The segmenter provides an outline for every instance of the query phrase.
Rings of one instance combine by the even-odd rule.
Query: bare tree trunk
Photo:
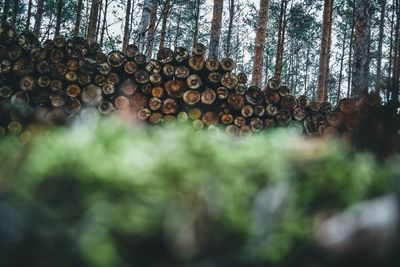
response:
[[[395,11],[396,9],[396,19],[395,36],[394,47],[393,68],[392,82],[391,91],[391,100],[394,101],[398,102],[399,90],[399,83],[400,73],[399,75],[400,67],[400,5],[399,0],[396,0]]]
[[[166,0],[164,6],[162,16],[162,23],[160,36],[160,40],[159,49],[160,49],[164,48],[166,39],[167,29],[167,24],[170,11],[172,7],[170,1],[171,0]]]
[[[92,0],[92,2],[89,20],[88,26],[87,39],[90,44],[96,42],[96,27],[99,14],[99,9],[100,1],[98,0]]]
[[[351,95],[353,96],[360,97],[368,93],[369,65],[369,48],[370,38],[369,40],[370,32],[370,23],[369,19],[370,15],[370,4],[369,0],[356,0],[355,19],[355,29],[354,36],[355,38],[354,45],[355,43],[354,52],[352,76],[352,88]]]
[[[351,89],[352,71],[352,61],[353,45],[354,35],[355,15],[355,0],[354,0],[351,2],[352,6],[351,27],[351,31],[349,43],[349,50],[348,71],[347,90],[347,98],[351,97],[350,96]]]
[[[308,80],[309,63],[310,46],[308,46],[307,49],[306,57],[306,61],[305,66],[306,66],[304,82],[304,94],[305,94],[307,90]]]
[[[253,60],[252,83],[254,85],[260,87],[262,82],[263,58],[264,60],[264,48],[266,36],[266,26],[268,18],[268,12],[269,0],[261,0],[260,5],[257,30],[255,40],[255,46]]]
[[[337,93],[336,102],[337,103],[339,102],[341,93],[341,86],[343,78],[343,71],[344,59],[346,44],[347,38],[348,24],[346,23],[343,37],[342,44],[342,48],[340,61],[340,65],[339,76]]]
[[[8,21],[7,20],[10,10],[10,0],[5,0],[3,6],[3,12],[1,21],[3,25],[4,24]]]
[[[223,0],[214,0],[213,11],[213,15],[211,25],[211,30],[209,48],[209,56],[211,57],[218,58],[219,56],[219,45],[221,30],[222,17],[223,5]]]
[[[178,41],[180,32],[181,14],[181,8],[179,8],[178,13],[177,24],[175,32],[174,47],[175,49],[178,45]]]
[[[101,26],[100,28],[102,20],[103,4],[103,0],[100,0],[99,4],[99,8],[97,21],[96,30],[96,41],[100,39],[99,36],[101,32]]]
[[[127,4],[125,18],[124,30],[123,39],[123,43],[122,48],[124,52],[129,43],[129,34],[131,13],[131,6],[132,2],[131,0],[127,0]]]
[[[330,56],[331,38],[332,20],[333,0],[324,0],[323,23],[323,27],[321,43],[320,54],[319,77],[317,91],[317,102],[321,103],[327,100],[328,90],[329,65]]]
[[[141,20],[140,21],[138,31],[138,43],[139,51],[144,51],[145,45],[145,39],[147,31],[148,31],[149,23],[151,15],[151,9],[152,3],[151,5],[152,0],[144,0],[143,4]]]
[[[388,81],[386,87],[386,100],[389,101],[390,97],[390,92],[391,92],[390,88],[390,84],[392,80],[392,69],[393,63],[392,65],[393,59],[393,47],[394,43],[393,41],[394,35],[394,31],[395,25],[394,27],[395,15],[396,11],[394,7],[395,7],[395,1],[397,0],[393,0],[392,3],[393,8],[392,9],[392,13],[390,27],[390,45],[389,50],[388,77]]]
[[[103,45],[105,30],[107,26],[107,12],[109,4],[109,0],[105,0],[105,4],[104,9],[103,18],[101,30],[100,41],[100,46],[104,46]]]
[[[74,29],[74,36],[79,36],[81,21],[82,4],[82,0],[78,0],[77,2],[76,11],[76,17]]]
[[[57,0],[57,12],[56,19],[55,36],[61,35],[60,34],[61,23],[62,17],[62,10],[64,1],[62,0]]]
[[[381,78],[382,72],[381,74],[382,54],[383,41],[384,27],[385,12],[386,6],[386,0],[381,0],[381,5],[380,22],[379,29],[378,46],[377,65],[377,70],[375,86],[376,91],[378,92],[380,91],[382,86],[381,82]]]
[[[288,0],[282,0],[281,2],[280,15],[279,21],[278,40],[276,56],[275,72],[274,76],[280,83],[283,63],[284,42],[285,38],[286,22],[286,14],[287,4]]]
[[[25,27],[25,30],[28,31],[30,27],[30,23],[31,17],[32,7],[33,3],[32,0],[29,0],[28,4],[27,15]]]
[[[19,10],[19,0],[14,0],[13,3],[14,4],[13,9],[13,15],[11,23],[11,26],[14,28],[16,28],[17,16],[18,18]]]
[[[147,35],[146,48],[146,56],[147,58],[151,58],[154,43],[154,39],[156,28],[157,15],[158,7],[158,0],[152,0],[151,13],[151,15],[149,27]]]
[[[194,18],[195,22],[193,38],[193,42],[192,46],[194,47],[198,40],[199,24],[200,8],[201,0],[196,0],[195,10],[195,14]]]
[[[37,7],[35,19],[34,29],[34,33],[39,39],[40,35],[41,27],[42,23],[44,8],[44,0],[38,0],[37,3]]]
[[[233,22],[235,14],[235,0],[229,0],[229,19],[227,36],[226,45],[225,57],[229,57],[231,53],[231,42],[233,26]],[[261,12],[261,7],[260,10]],[[268,3],[268,0],[267,1]]]

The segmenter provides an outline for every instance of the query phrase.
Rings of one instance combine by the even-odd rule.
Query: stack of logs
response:
[[[350,99],[344,100],[335,109],[329,102],[321,103],[313,102],[306,96],[294,97],[287,86],[280,86],[272,78],[264,89],[247,85],[248,80],[244,73],[234,74],[235,63],[231,58],[225,58],[220,61],[214,58],[205,58],[205,46],[201,44],[195,45],[191,54],[184,47],[178,47],[173,51],[167,47],[157,52],[157,59],[147,59],[135,45],[129,45],[124,52],[116,51],[104,54],[97,42],[89,45],[85,39],[78,37],[67,40],[60,36],[40,44],[32,32],[24,32],[18,35],[11,27],[3,26],[0,29],[0,137],[6,133],[29,135],[29,125],[40,123],[49,124],[64,123],[81,116],[83,113],[96,111],[105,116],[115,113],[144,121],[150,124],[168,124],[172,122],[190,122],[195,129],[210,128],[220,125],[229,133],[236,135],[246,135],[272,127],[292,125],[297,129],[309,135],[336,135],[348,132],[354,127],[354,101]]]

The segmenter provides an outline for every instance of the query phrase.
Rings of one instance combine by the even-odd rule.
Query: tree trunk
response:
[[[193,38],[193,42],[192,47],[194,47],[198,40],[199,23],[200,9],[201,0],[196,0],[195,10],[195,14],[194,18],[195,22]]]
[[[100,41],[100,46],[103,46],[104,36],[107,25],[107,12],[109,4],[109,0],[105,0],[105,4],[104,9],[103,18],[101,30]]]
[[[25,30],[28,31],[30,27],[30,23],[31,17],[32,7],[33,3],[32,0],[29,0],[28,4],[27,15],[25,27]]]
[[[382,72],[381,74],[382,54],[383,41],[384,27],[385,12],[386,6],[386,0],[381,0],[381,7],[380,20],[379,29],[378,46],[377,65],[377,70],[375,86],[377,92],[379,92],[380,91],[382,86],[381,81]]]
[[[253,60],[252,83],[252,85],[260,87],[262,82],[263,58],[264,60],[264,50],[266,35],[266,26],[268,18],[268,12],[269,0],[261,0],[260,5],[257,30],[255,40],[255,46]]]
[[[340,99],[341,91],[341,86],[343,78],[343,73],[344,57],[346,46],[347,36],[348,26],[347,21],[345,27],[342,43],[342,48],[340,62],[339,78],[338,83],[338,88],[337,92],[336,103],[338,103]]]
[[[62,17],[62,10],[64,1],[62,0],[57,0],[57,12],[56,23],[55,32],[55,36],[59,36],[60,34],[61,23]]]
[[[130,20],[131,16],[130,14],[131,10],[131,6],[132,2],[131,0],[127,0],[126,12],[125,17],[124,31],[123,38],[123,44],[122,49],[124,52],[129,43],[129,39],[130,31],[129,33],[130,27]]]
[[[354,56],[352,64],[352,88],[351,95],[355,97],[360,97],[368,93],[369,64],[369,48],[370,38],[369,40],[370,32],[370,22],[369,20],[370,4],[369,0],[355,0],[355,25],[354,38],[355,36],[354,45]]]
[[[333,2],[334,0],[324,0],[323,23],[323,27],[321,44],[320,53],[319,78],[317,90],[317,102],[321,103],[327,101],[328,89],[329,67],[331,41],[332,18]]]
[[[13,3],[14,4],[13,9],[13,15],[11,23],[11,26],[14,28],[16,28],[17,16],[18,18],[19,10],[19,0],[14,0]]]
[[[351,27],[351,31],[349,43],[349,50],[348,71],[347,90],[347,98],[351,97],[350,96],[351,89],[352,69],[352,63],[353,45],[354,35],[355,15],[355,0],[354,0],[351,2],[352,6]]]
[[[103,4],[103,0],[99,0],[99,8],[97,21],[96,26],[96,34],[95,32],[96,37],[96,41],[99,40],[99,35],[100,35],[102,18]]]
[[[229,3],[229,19],[227,36],[226,45],[225,57],[229,57],[231,53],[231,42],[233,26],[233,22],[235,14],[235,0],[230,0]],[[261,11],[261,8],[260,9]]]
[[[178,13],[177,24],[175,32],[174,46],[175,50],[178,45],[178,41],[180,32],[181,14],[181,8],[179,8]]]
[[[82,4],[82,0],[78,0],[77,2],[76,11],[76,19],[74,29],[74,36],[79,36],[81,20]]]
[[[96,42],[96,27],[99,14],[99,10],[100,0],[92,0],[92,2],[89,20],[88,26],[87,39],[90,44]]]
[[[392,9],[392,13],[390,27],[390,45],[389,49],[388,76],[388,81],[386,85],[386,100],[389,101],[390,97],[390,92],[391,92],[390,88],[390,84],[392,80],[392,69],[393,63],[392,65],[393,59],[393,51],[394,39],[393,41],[394,35],[394,30],[395,26],[394,23],[395,19],[395,15],[396,11],[394,7],[395,7],[395,1],[397,0],[393,0],[392,3],[393,8]]]
[[[158,7],[158,0],[152,0],[151,13],[150,23],[149,26],[147,35],[146,48],[146,54],[147,58],[151,58],[154,43],[154,39],[156,28],[157,15]]]
[[[221,30],[222,17],[223,5],[223,0],[214,0],[213,11],[213,15],[211,25],[211,30],[209,48],[209,56],[211,57],[218,58],[219,56],[219,45]]]
[[[5,0],[3,6],[3,12],[2,17],[1,21],[2,19],[2,24],[4,24],[8,21],[7,20],[10,10],[10,0]]]
[[[44,0],[38,0],[37,3],[37,7],[35,19],[34,29],[34,33],[39,39],[40,35],[41,27],[42,23],[44,8]]]
[[[159,48],[160,50],[164,48],[166,39],[167,29],[167,24],[170,11],[172,7],[170,1],[171,0],[166,0],[165,4],[164,5],[162,16],[162,23],[160,37],[160,41]]]
[[[278,41],[276,55],[275,73],[274,76],[277,80],[279,82],[280,82],[283,63],[284,42],[285,38],[286,22],[286,12],[287,4],[288,0],[282,0],[281,3],[279,22],[278,37]]]
[[[400,73],[399,75],[400,67],[400,5],[399,0],[396,0],[395,10],[396,12],[396,18],[395,37],[394,46],[393,69],[392,79],[391,90],[391,100],[394,101],[398,102],[399,88],[399,83]]]
[[[143,5],[141,20],[140,21],[138,31],[138,39],[137,37],[138,43],[139,51],[144,51],[145,45],[145,41],[146,33],[148,30],[151,13],[152,0],[144,0]]]

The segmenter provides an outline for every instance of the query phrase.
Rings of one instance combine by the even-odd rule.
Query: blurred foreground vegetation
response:
[[[120,266],[332,266],[341,262],[321,250],[314,241],[313,226],[319,214],[340,211],[359,201],[394,192],[396,172],[396,157],[378,164],[372,155],[367,153],[355,153],[339,141],[309,140],[297,136],[285,129],[243,139],[234,138],[218,132],[196,132],[190,128],[150,129],[133,129],[114,121],[104,121],[92,125],[53,129],[42,134],[26,144],[10,137],[0,141],[0,254],[1,266],[91,266],[95,267]]]

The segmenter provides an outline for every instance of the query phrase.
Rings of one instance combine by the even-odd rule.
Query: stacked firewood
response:
[[[350,100],[343,100],[335,110],[329,102],[321,103],[313,102],[306,96],[294,97],[288,87],[280,85],[272,78],[264,89],[254,86],[248,86],[248,79],[244,73],[234,73],[235,63],[231,58],[218,59],[205,57],[206,46],[199,44],[195,45],[191,53],[183,47],[177,47],[174,52],[170,48],[159,49],[156,59],[148,59],[141,53],[136,45],[128,45],[125,51],[115,51],[105,54],[97,43],[88,44],[86,40],[80,37],[69,39],[59,36],[40,44],[32,32],[24,32],[18,35],[14,29],[4,25],[0,30],[0,137],[6,133],[15,134],[29,134],[26,130],[32,122],[48,124],[64,123],[80,117],[85,113],[96,111],[104,117],[113,113],[149,123],[165,125],[175,122],[189,122],[197,129],[210,128],[220,125],[229,133],[237,135],[248,135],[268,128],[291,125],[300,131],[310,135],[337,135],[351,130],[353,126],[351,120],[346,120],[344,114],[350,114]]]

